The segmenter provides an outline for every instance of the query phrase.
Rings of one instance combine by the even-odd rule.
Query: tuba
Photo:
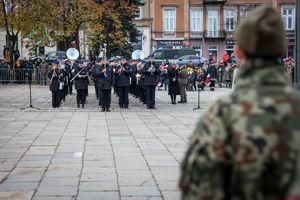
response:
[[[71,60],[72,61],[74,61],[78,59],[79,55],[79,51],[75,48],[69,48],[66,53],[67,58]]]
[[[133,60],[139,60],[137,59],[143,60],[145,56],[144,55],[144,54],[142,50],[135,50],[132,54],[131,56]]]

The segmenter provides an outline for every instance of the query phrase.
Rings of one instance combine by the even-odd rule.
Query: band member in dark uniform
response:
[[[68,87],[67,86],[68,92],[68,94],[71,95],[73,94],[73,82],[71,82],[72,76],[72,66],[70,62],[66,60],[65,63],[65,65],[67,73],[67,79],[68,79],[67,83]]]
[[[126,58],[122,58],[121,61],[121,65],[118,65],[116,68],[115,74],[116,78],[116,83],[118,87],[119,99],[119,104],[120,108],[124,108],[127,109],[129,104],[128,96],[130,83],[130,73],[131,75],[130,66]]]
[[[145,76],[145,75],[141,73],[142,69],[143,69],[144,65],[141,61],[138,65],[137,63],[137,93],[140,101],[144,104],[146,104],[146,93],[144,84]]]
[[[59,87],[60,85],[60,80],[59,80],[61,76],[60,75],[59,62],[57,61],[53,61],[52,65],[52,69],[51,70],[48,74],[48,78],[50,79],[50,90],[52,93],[52,106],[53,108],[57,108],[60,107],[61,100]]]
[[[80,60],[78,64],[78,66],[75,70],[74,76],[75,78],[75,88],[77,91],[77,108],[80,108],[80,103],[82,106],[83,109],[86,101],[86,97],[88,85],[88,70],[84,65],[84,60]]]
[[[104,59],[103,64],[96,68],[95,73],[95,77],[97,78],[97,82],[98,90],[101,94],[101,100],[102,112],[106,112],[104,111],[110,112],[111,96],[111,90],[114,84],[114,72],[112,67],[108,65],[106,59],[105,61]],[[101,93],[100,91],[101,89]]]
[[[137,76],[136,78],[137,72],[137,60],[133,60],[132,63],[132,64],[130,68],[131,72],[130,79],[131,80],[130,83],[130,92],[133,96],[137,98],[137,94],[136,90],[137,92],[136,86],[137,88]]]
[[[158,77],[158,76],[161,72],[161,71],[154,61],[154,57],[149,57],[149,62],[147,62],[143,68],[142,67],[141,73],[145,75],[144,86],[145,84],[146,94],[146,99],[147,109],[155,109],[155,90],[157,85]]]
[[[66,68],[65,60],[61,60],[60,67],[60,68],[62,79],[63,80],[60,84],[61,100],[65,102],[66,97],[68,94],[68,72]]]
[[[97,79],[96,74],[97,69],[101,67],[102,63],[102,58],[100,57],[98,57],[95,62],[94,65],[94,66],[91,72],[92,74],[92,78],[94,82],[95,87],[96,99],[99,100],[99,105],[100,107],[101,99],[101,90],[98,89],[98,79],[97,81],[98,77]]]

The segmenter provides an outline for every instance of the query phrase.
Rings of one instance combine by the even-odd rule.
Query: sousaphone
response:
[[[67,58],[73,61],[78,59],[79,55],[79,51],[75,48],[69,48],[66,53]]]
[[[144,55],[144,54],[142,50],[135,50],[132,54],[131,56],[133,60],[139,60],[137,59],[143,60],[145,56]]]

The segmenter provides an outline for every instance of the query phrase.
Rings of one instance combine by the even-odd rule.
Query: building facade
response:
[[[257,7],[266,5],[275,6],[282,15],[283,20],[285,24],[286,34],[288,47],[285,56],[294,56],[295,42],[295,0],[153,0],[151,7],[153,20],[152,29],[152,50],[160,48],[177,48],[188,47],[193,48],[202,56],[209,59],[216,58],[219,62],[226,50],[230,55],[234,50],[234,32],[237,26],[247,15],[251,10]]]
[[[141,35],[139,38],[139,42],[136,44],[134,46],[136,50],[141,50],[144,52],[145,56],[149,56],[151,52],[151,27],[152,19],[150,16],[150,0],[142,0],[143,6],[140,6],[138,10],[136,20],[135,18],[134,22],[138,30],[140,31]]]

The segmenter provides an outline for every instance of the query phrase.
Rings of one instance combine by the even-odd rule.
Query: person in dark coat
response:
[[[210,78],[210,91],[214,91],[215,89],[215,83],[218,77],[218,71],[216,67],[217,64],[214,62],[212,62],[207,70],[207,76],[206,76],[209,80]]]
[[[96,72],[101,70],[99,68],[101,67],[102,63],[102,58],[100,57],[98,57],[95,62],[92,71],[91,69],[92,77],[92,78],[94,82],[95,87],[96,99],[99,100],[99,106],[101,106],[101,88],[99,91],[98,87],[99,88],[97,84],[98,84],[98,78],[100,77],[97,77]]]
[[[137,86],[137,77],[136,79],[137,71],[137,67],[138,61],[136,60],[135,59],[132,63],[131,67],[130,68],[131,73],[130,76],[131,81],[130,82],[130,93],[135,97],[137,97],[137,91],[136,93],[137,88],[136,90]]]
[[[104,111],[110,112],[111,96],[111,90],[114,84],[114,72],[112,67],[108,65],[107,61],[105,60],[104,60],[102,65],[101,65],[95,69],[95,76],[97,80],[97,82],[98,92],[101,93],[101,100],[102,112],[106,112]]]
[[[126,58],[122,58],[121,60],[121,64],[116,67],[115,73],[116,79],[116,83],[118,88],[119,98],[119,104],[120,108],[124,108],[127,109],[129,104],[128,96],[130,83],[130,77],[131,73],[130,66]]]
[[[176,104],[176,96],[179,95],[180,95],[180,91],[178,79],[178,70],[177,72],[175,64],[172,68],[172,66],[168,67],[167,76],[169,80],[169,87],[168,94],[170,95],[171,99],[171,104]]]
[[[158,78],[161,72],[162,71],[158,68],[160,67],[156,65],[154,61],[154,57],[149,57],[149,62],[147,62],[143,68],[142,67],[141,73],[145,75],[144,84],[146,91],[146,99],[147,109],[155,109],[155,91],[157,84]]]
[[[84,60],[80,60],[78,66],[75,70],[74,75],[75,73],[75,88],[77,91],[77,108],[80,108],[80,104],[82,105],[81,107],[84,108],[84,105],[86,101],[86,97],[88,86],[88,70],[84,65]]]
[[[0,82],[2,82],[2,85],[7,84],[8,84],[9,81],[8,76],[8,71],[9,67],[5,62],[3,59],[1,62],[0,60],[0,78],[1,76]]]
[[[54,61],[52,64],[52,68],[50,72],[48,73],[48,77],[50,80],[50,90],[52,93],[52,106],[53,108],[57,108],[60,107],[61,99],[59,87],[60,85],[60,80],[61,76],[60,75],[59,63],[58,61]]]

